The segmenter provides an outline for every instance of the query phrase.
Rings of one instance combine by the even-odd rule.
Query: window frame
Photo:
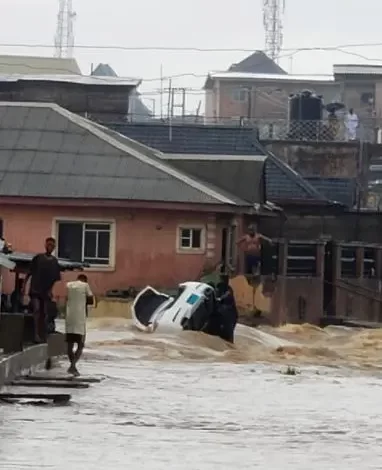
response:
[[[88,271],[115,271],[116,247],[116,223],[115,219],[102,219],[92,218],[70,217],[58,217],[53,219],[52,236],[56,239],[57,245],[56,252],[58,256],[59,236],[59,224],[72,223],[82,224],[83,228],[83,237],[85,233],[85,225],[109,225],[110,229],[109,250],[109,262],[106,264],[91,264],[90,267],[84,268]],[[85,246],[83,242],[82,251],[82,259],[84,256]]]
[[[206,244],[207,232],[206,225],[200,224],[179,224],[177,228],[176,235],[176,249],[177,253],[182,254],[204,254],[206,251]],[[182,237],[182,230],[200,230],[201,234],[200,247],[196,248],[188,247],[182,247],[181,243]]]
[[[233,87],[231,94],[233,101],[240,103],[244,103],[248,102],[248,97],[249,91],[247,88],[243,87],[235,87],[234,89]]]

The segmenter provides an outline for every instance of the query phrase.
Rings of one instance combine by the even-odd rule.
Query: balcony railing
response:
[[[354,134],[349,133],[344,122],[339,120],[329,120],[329,119],[317,121],[300,121],[260,119],[254,121],[250,124],[257,128],[260,140],[288,140],[311,141],[327,141],[331,142],[335,141],[340,142],[354,140],[360,140],[370,142],[376,142],[378,138],[378,128],[375,121],[360,123]]]
[[[260,140],[285,140],[342,142],[352,140],[356,140],[364,142],[382,143],[382,118],[372,118],[364,116],[359,116],[359,125],[354,136],[350,136],[347,131],[343,116],[336,119],[325,118],[321,120],[291,120],[284,118],[276,118],[268,117],[260,118],[218,117],[210,118],[203,116],[174,116],[173,118],[154,116],[144,120],[144,123],[154,125],[183,126],[216,126],[239,127],[251,129],[259,136]],[[131,123],[142,123],[143,121],[139,115],[131,114],[125,120]]]

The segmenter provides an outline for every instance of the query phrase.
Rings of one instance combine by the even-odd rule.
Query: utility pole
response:
[[[163,66],[161,63],[160,70],[160,118],[163,119],[163,84],[164,80],[163,75]]]
[[[54,42],[55,46],[55,57],[61,58],[64,57],[73,57],[74,45],[74,21],[76,17],[76,13],[73,11],[72,0],[59,0],[59,9],[57,17],[56,33]]]

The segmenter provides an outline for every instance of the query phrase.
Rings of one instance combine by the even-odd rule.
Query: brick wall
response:
[[[281,83],[259,82],[239,82],[232,81],[228,82],[220,82],[219,91],[219,105],[218,114],[220,118],[227,118],[248,117],[260,119],[286,119],[288,114],[288,101],[289,95],[307,89],[322,95],[326,103],[330,102],[340,97],[340,84],[336,83],[322,83],[314,84],[307,82]],[[237,101],[234,96],[237,89],[247,89],[246,98],[242,101]]]

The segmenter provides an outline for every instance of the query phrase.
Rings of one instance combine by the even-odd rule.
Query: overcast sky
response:
[[[110,45],[134,47],[150,47],[154,46],[173,47],[259,49],[264,48],[264,32],[262,24],[262,0],[140,0],[136,2],[120,0],[72,0],[77,16],[75,27],[76,44],[81,45]],[[290,50],[283,51],[280,63],[287,71],[300,74],[331,74],[333,63],[368,63],[382,64],[382,35],[381,31],[382,3],[376,0],[287,0],[284,21],[284,49],[295,49],[307,47],[334,47],[348,44],[381,43],[381,46],[345,48],[349,55],[339,51],[301,52],[292,54]],[[226,69],[231,63],[240,61],[248,52],[188,52],[97,50],[82,49],[78,47],[74,52],[84,73],[89,73],[91,64],[109,63],[120,76],[135,76],[147,80],[141,87],[145,102],[150,108],[160,86],[160,68],[162,63],[164,75],[191,74],[173,80],[173,86],[186,86],[190,88],[187,104],[188,111],[193,112],[202,96],[203,76],[209,71]],[[0,54],[52,55],[54,48],[8,47],[4,44],[36,44],[53,45],[58,7],[58,0],[0,0],[1,5],[0,26]],[[352,54],[358,54],[368,57],[369,61]]]

